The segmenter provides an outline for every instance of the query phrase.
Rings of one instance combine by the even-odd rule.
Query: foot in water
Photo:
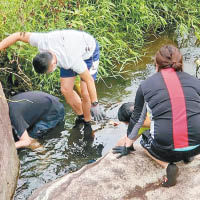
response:
[[[91,123],[89,122],[84,122],[84,129],[83,127],[84,135],[84,140],[87,141],[93,140],[93,134],[92,136],[93,129],[92,131]]]
[[[84,122],[84,115],[78,115],[75,121],[75,124],[73,128],[80,128],[80,126],[84,124],[85,120]]]
[[[163,183],[162,182],[162,187],[170,187],[175,185],[176,184],[176,180],[178,173],[178,167],[174,164],[168,164],[166,171],[167,172],[167,176]]]
[[[28,148],[31,148],[29,149],[34,150],[40,148],[44,149],[43,145],[39,142],[38,141],[37,139],[32,139],[31,143]]]

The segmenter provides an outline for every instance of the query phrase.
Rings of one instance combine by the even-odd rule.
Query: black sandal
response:
[[[188,157],[183,160],[185,164],[187,164],[193,161],[194,159],[194,157]]]
[[[168,164],[166,171],[167,173],[167,179],[162,183],[162,187],[170,187],[175,185],[176,184],[176,180],[178,173],[178,167],[174,164]]]

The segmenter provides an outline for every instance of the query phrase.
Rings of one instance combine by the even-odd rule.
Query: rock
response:
[[[17,185],[17,180],[19,172],[19,161],[16,150],[12,133],[11,125],[9,115],[8,105],[4,93],[2,89],[1,82],[0,85],[0,139],[0,176],[0,199],[3,200],[8,200],[12,199]]]
[[[116,159],[116,155],[112,154],[111,152],[107,154],[102,158],[98,159],[95,163],[89,164],[78,171],[64,176],[56,181],[47,184],[33,193],[29,200],[99,200],[126,200],[133,199],[135,200],[140,199],[153,200],[158,199],[167,200],[180,199],[178,200],[195,199],[199,199],[200,195],[200,156],[196,156],[194,160],[189,164],[185,164],[182,162],[177,163],[179,170],[179,175],[177,179],[177,183],[174,187],[166,188],[161,187],[160,184],[166,172],[162,168],[149,158],[145,154],[141,147],[136,147],[137,151],[119,159]]]

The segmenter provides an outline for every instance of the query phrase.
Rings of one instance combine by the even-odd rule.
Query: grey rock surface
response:
[[[133,199],[156,200],[154,199],[171,200],[175,199],[184,200],[190,199],[195,200],[200,199],[200,156],[196,156],[194,160],[189,164],[185,164],[182,162],[177,163],[179,170],[179,174],[176,186],[169,188],[164,188],[160,186],[166,171],[145,155],[145,154],[142,148],[137,146],[135,152],[119,159],[116,159],[116,155],[109,153],[95,162],[84,167],[78,171],[67,175],[51,183],[46,184],[41,188],[35,191],[29,199],[30,200],[98,200],[126,200]]]
[[[11,125],[9,115],[8,105],[0,82],[0,139],[0,190],[0,199],[3,200],[8,200],[12,199],[16,188],[19,171],[19,161],[16,150],[12,133]]]

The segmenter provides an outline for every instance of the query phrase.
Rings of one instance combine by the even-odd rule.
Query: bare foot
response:
[[[43,145],[36,140],[37,139],[32,139],[31,143],[28,148],[31,148],[29,149],[34,150],[41,147],[43,148]]]

